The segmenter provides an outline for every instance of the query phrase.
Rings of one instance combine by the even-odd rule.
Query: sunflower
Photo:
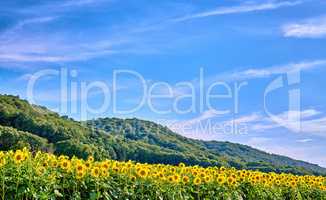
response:
[[[292,180],[290,183],[291,188],[292,187],[296,187],[297,185],[296,181]]]
[[[94,167],[91,171],[91,175],[96,178],[99,177],[99,176],[101,172],[99,167]]]
[[[78,179],[82,179],[85,175],[86,174],[85,171],[77,171],[76,174],[76,178]]]
[[[101,168],[107,170],[109,169],[109,164],[106,160],[106,162],[104,162],[101,164]]]
[[[53,160],[51,163],[51,165],[54,169],[55,168],[59,165],[58,164],[57,160]]]
[[[217,182],[220,184],[224,184],[225,182],[225,176],[221,175],[220,174],[217,178]]]
[[[182,179],[182,183],[186,184],[189,183],[190,179],[188,176],[183,176]]]
[[[110,175],[107,169],[102,168],[101,171],[101,176],[104,178],[110,177],[108,176]]]
[[[204,179],[206,183],[210,183],[212,179],[210,176],[205,176]]]
[[[37,168],[36,171],[37,175],[43,175],[45,173],[46,169],[45,167],[41,166]]]
[[[79,164],[76,164],[76,171],[79,172],[84,172],[86,169],[85,165],[81,163],[77,163]]]
[[[86,161],[88,162],[85,162],[85,166],[87,169],[91,167],[92,165],[90,161]]]
[[[149,172],[145,169],[140,169],[137,174],[138,174],[139,177],[143,178],[147,177],[148,173]]]
[[[44,162],[43,162],[42,166],[46,168],[47,166],[48,168],[48,162],[46,161]]]
[[[5,158],[0,158],[0,167],[3,167],[6,163],[6,162]]]
[[[186,166],[185,165],[184,163],[180,163],[179,166],[180,167],[182,168]]]
[[[63,159],[60,163],[61,168],[68,171],[69,169],[70,171],[71,166],[71,162],[69,160]]]
[[[15,154],[14,155],[14,160],[16,164],[17,164],[21,163],[24,159],[24,155],[23,152],[22,152],[18,150],[18,152],[17,150]]]
[[[132,167],[132,163],[130,162],[128,162],[127,165],[128,168],[131,168]]]
[[[167,180],[171,183],[174,182],[174,177],[173,176],[169,176]]]
[[[229,178],[228,176],[227,183],[230,185],[234,185],[236,181],[236,179],[231,176]]]
[[[195,169],[192,173],[193,176],[197,176],[198,175],[198,171],[196,170]]]
[[[87,161],[91,162],[94,162],[94,157],[93,156],[89,156],[87,160]]]
[[[198,175],[202,178],[206,177],[206,173],[204,172],[203,172]]]
[[[202,181],[201,182],[201,178],[197,177],[193,180],[193,183],[196,185],[200,185]]]
[[[174,174],[173,177],[173,182],[178,183],[180,180],[180,176],[178,174]]]
[[[162,178],[164,177],[164,174],[161,172],[160,171],[157,175],[157,177]]]
[[[66,159],[66,156],[62,155],[61,154],[58,158],[58,160],[62,160]],[[39,152],[38,151],[38,153],[39,153]]]

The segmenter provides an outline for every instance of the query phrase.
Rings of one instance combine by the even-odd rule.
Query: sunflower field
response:
[[[0,193],[1,199],[87,199],[157,199],[169,199],[173,200],[186,199],[224,199],[229,200],[236,199],[268,199],[273,200],[296,199],[309,199],[313,200],[326,199],[326,178],[314,176],[299,176],[287,174],[264,173],[256,171],[239,170],[214,167],[204,168],[197,166],[188,167],[181,163],[179,166],[175,166],[156,164],[143,164],[131,162],[122,162],[110,160],[96,161],[90,156],[86,161],[74,157],[70,159],[65,156],[56,156],[51,154],[39,152],[33,154],[26,149],[14,151],[0,152]]]

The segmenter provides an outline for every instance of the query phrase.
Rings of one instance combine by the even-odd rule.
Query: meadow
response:
[[[74,157],[70,158],[66,156],[56,156],[52,154],[39,152],[31,153],[26,149],[14,151],[0,152],[0,199],[113,199],[161,199],[169,199],[173,200],[186,199],[255,199],[263,199],[278,200],[291,199],[295,200],[306,199],[316,200],[321,199],[326,199],[326,178],[321,176],[300,176],[289,174],[266,173],[246,170],[237,170],[233,168],[188,166],[181,163],[177,166],[158,164],[143,164],[130,161],[122,162],[111,160],[95,161],[93,157],[84,160]]]

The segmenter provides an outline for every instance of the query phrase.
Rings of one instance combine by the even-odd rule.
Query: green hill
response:
[[[316,165],[301,161],[294,160],[290,158],[266,153],[255,149],[248,146],[226,142],[208,141],[203,141],[186,138],[173,132],[168,128],[152,122],[136,119],[103,118],[85,122],[79,122],[59,115],[43,107],[32,105],[26,101],[22,100],[15,96],[5,95],[0,95],[0,150],[16,149],[28,146],[32,151],[41,150],[51,152],[58,154],[65,154],[71,156],[75,155],[82,158],[92,155],[98,159],[108,158],[119,160],[133,160],[141,162],[153,163],[176,164],[183,162],[190,165],[212,166],[212,165],[233,167],[241,169],[255,169],[263,171],[288,172],[299,174],[326,174],[326,169],[320,167]]]

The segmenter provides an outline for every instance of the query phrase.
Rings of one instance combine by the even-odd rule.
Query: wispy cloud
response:
[[[320,135],[318,136],[326,137],[326,118],[321,112],[314,109],[308,109],[301,111],[288,111],[278,114],[272,117],[279,119],[281,119],[276,122],[267,116],[261,120],[251,125],[252,130],[263,132],[264,131],[278,128],[282,127],[287,129],[293,132],[297,132],[311,134]],[[297,128],[299,124],[299,129]]]
[[[272,76],[272,75],[283,74],[290,72],[311,70],[326,65],[326,60],[313,60],[311,61],[304,61],[296,63],[290,63],[283,65],[279,65],[267,67],[259,68],[249,68],[245,70],[241,71],[231,72],[226,72],[218,75],[214,77],[210,77],[210,79],[215,80],[227,81],[246,80],[260,78],[264,78]]]
[[[311,163],[315,163],[320,165],[326,167],[325,153],[325,149],[324,146],[315,146],[311,145],[307,146],[301,145],[291,146],[287,144],[283,144],[275,143],[275,140],[271,139],[272,140],[265,140],[263,137],[262,139],[258,138],[253,140],[252,143],[248,143],[248,145],[250,145],[267,152],[275,154],[288,156],[295,159],[307,161]]]
[[[302,143],[308,143],[313,141],[313,139],[312,139],[306,138],[308,139],[300,139],[295,142]]]
[[[58,14],[72,11],[73,10],[84,8],[88,8],[92,6],[96,7],[105,3],[111,2],[113,0],[64,0],[60,2],[54,1],[43,1],[33,5],[27,6],[22,8],[18,7],[13,8],[9,11],[16,13],[17,14],[31,15],[35,16],[35,13],[38,13],[38,16],[42,15],[55,14],[53,13]]]
[[[57,16],[45,16],[43,17],[35,17],[24,19],[19,21],[12,27],[6,30],[0,34],[1,43],[7,42],[10,40],[14,40],[17,32],[19,32],[24,28],[30,25],[38,25],[51,22],[58,18]]]
[[[101,56],[107,55],[111,55],[115,53],[115,51],[111,50],[102,50],[104,51],[86,52],[76,52],[65,55],[55,55],[37,54],[20,52],[12,53],[6,54],[8,53],[0,53],[0,61],[5,62],[63,62],[76,61],[89,60],[89,59]]]
[[[109,0],[66,0],[61,3],[46,2],[27,6],[23,8],[17,7],[11,8],[7,8],[7,11],[13,13],[18,16],[15,24],[4,31],[0,32],[0,62],[4,63],[1,67],[9,68],[17,63],[40,62],[52,62],[56,63],[86,60],[94,58],[113,54],[118,52],[112,49],[113,45],[121,44],[120,40],[117,38],[111,40],[110,44],[108,43],[108,39],[95,41],[80,41],[74,37],[71,36],[68,31],[60,29],[52,32],[47,29],[48,25],[66,16],[66,12],[70,12],[74,9],[80,8],[86,6],[97,5],[111,1]],[[34,27],[38,27],[39,31],[35,32]],[[34,13],[38,13],[37,17]]]
[[[215,118],[224,114],[214,109],[210,109],[202,113],[198,116],[187,120],[182,121],[178,121],[175,123],[177,123],[179,128],[182,127],[190,127],[195,126],[202,122],[206,120]],[[174,130],[176,131],[180,131],[182,130],[176,129]],[[172,126],[176,124],[172,124],[171,128]]]
[[[215,110],[209,110],[194,118],[182,121],[175,121],[168,126],[173,130],[183,135],[199,138],[204,135],[213,138],[218,136],[218,134],[236,134],[223,129],[225,128],[234,127],[243,128],[243,131],[257,133],[263,133],[266,131],[281,128],[285,128],[294,133],[300,132],[301,133],[316,135],[326,137],[326,117],[321,112],[314,109],[308,109],[300,111],[289,111],[274,115],[284,122],[283,123],[279,123],[268,116],[261,113],[254,113],[229,119],[224,119],[225,115],[217,113]],[[297,122],[301,125],[299,131],[297,128]],[[304,140],[296,142],[308,142],[311,140]],[[294,115],[297,116],[296,120],[292,120]],[[238,131],[237,129],[232,131]]]
[[[17,24],[14,28],[14,29],[18,29],[22,28],[27,25],[34,24],[46,23],[52,21],[56,19],[58,17],[52,16],[44,16],[46,17],[42,17],[32,18],[26,19],[19,22]]]
[[[325,38],[326,36],[326,15],[321,17],[306,20],[299,22],[291,23],[287,24],[282,27],[282,30],[284,37],[306,38]]]
[[[273,2],[259,3],[261,4],[255,3],[245,3],[241,5],[229,7],[221,7],[211,10],[203,12],[201,12],[189,15],[175,19],[174,21],[184,21],[198,18],[211,17],[209,16],[225,15],[234,14],[251,12],[258,11],[269,10],[273,10],[278,8],[285,7],[294,6],[302,3],[302,1],[283,1],[279,2]]]
[[[66,2],[61,5],[63,7],[70,7],[81,6],[94,5],[105,2],[107,2],[110,0],[70,0]]]

